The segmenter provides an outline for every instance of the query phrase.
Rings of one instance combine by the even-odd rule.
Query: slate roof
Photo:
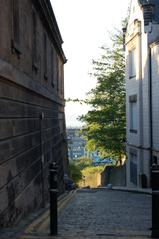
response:
[[[149,4],[147,5],[152,4],[154,6],[153,13],[153,22],[155,23],[159,23],[159,0],[138,0],[141,5],[145,5]]]

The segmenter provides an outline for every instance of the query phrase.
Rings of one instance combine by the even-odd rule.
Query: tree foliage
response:
[[[77,185],[80,180],[82,179],[82,175],[80,167],[77,165],[72,161],[69,163],[69,167],[70,175],[75,184]]]
[[[87,157],[81,157],[75,160],[75,164],[81,169],[79,170],[83,170],[84,168],[92,166],[92,159]]]
[[[91,74],[92,77],[95,77],[97,82],[96,87],[89,92],[86,101],[91,107],[91,110],[86,114],[81,116],[80,118],[85,124],[83,130],[88,142],[87,146],[90,150],[95,149],[107,155],[111,155],[115,156],[119,159],[124,152],[125,128],[125,87],[124,74],[125,64],[123,46],[123,36],[121,31],[116,30],[116,32],[111,36],[112,46],[113,47],[109,48],[104,46],[101,48],[103,52],[99,60],[93,61],[93,71]]]

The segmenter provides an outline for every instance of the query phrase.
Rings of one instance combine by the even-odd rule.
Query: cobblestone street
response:
[[[101,239],[106,238],[128,238],[149,238],[151,233],[150,229],[151,225],[151,196],[146,194],[133,193],[129,192],[125,192],[109,190],[89,190],[79,190],[69,202],[61,211],[59,215],[59,220],[58,235],[56,238],[68,239],[71,238],[77,239],[88,238],[94,239],[101,238]],[[25,234],[21,239],[40,238],[49,238],[45,236],[49,234],[49,218],[42,227],[38,229],[38,233],[33,233]]]

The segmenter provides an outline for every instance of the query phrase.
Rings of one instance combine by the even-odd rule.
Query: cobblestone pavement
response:
[[[146,194],[133,193],[109,190],[79,190],[60,213],[59,216],[58,236],[52,238],[61,239],[80,239],[84,238],[91,239],[111,239],[115,238],[120,239],[126,238],[127,239],[134,239],[149,238],[151,233],[150,229],[151,225],[151,196]],[[40,239],[49,238],[49,221],[46,220],[43,226],[40,227],[36,232],[34,231],[24,234],[20,239],[31,239],[36,238]]]

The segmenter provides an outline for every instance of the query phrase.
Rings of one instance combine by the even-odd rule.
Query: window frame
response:
[[[12,7],[12,31],[11,48],[12,54],[16,54],[18,58],[19,59],[20,59],[20,55],[22,54],[20,47],[20,1],[18,0],[13,0],[11,1]]]
[[[51,47],[51,84],[53,88],[55,87],[55,83],[54,74],[54,56],[55,52],[54,54],[54,48],[52,44]]]
[[[129,96],[129,115],[130,131],[132,133],[137,133],[137,99],[137,95],[133,95]],[[134,124],[134,118],[133,109],[135,104],[136,106],[136,121]],[[136,127],[134,127],[135,125]]]
[[[129,79],[137,78],[136,77],[136,48],[134,47],[130,50],[129,51]]]
[[[33,7],[32,12],[32,68],[33,70],[37,75],[38,71],[38,52],[37,48],[38,50],[37,45],[38,41],[37,38],[38,40],[37,29],[38,20],[37,17],[37,13]]]
[[[137,173],[138,169],[137,171],[138,167],[137,164],[137,158],[138,160],[137,155],[137,150],[131,148],[130,150],[129,148],[129,155],[130,161],[129,159],[130,165],[130,182],[137,186],[137,179],[138,171]]]
[[[43,56],[44,60],[43,58],[44,62],[43,61],[44,66],[44,78],[47,82],[48,78],[48,58],[47,60],[48,55],[47,50],[48,52],[47,38],[47,34],[48,33],[44,32],[43,39],[43,43],[44,49]]]

